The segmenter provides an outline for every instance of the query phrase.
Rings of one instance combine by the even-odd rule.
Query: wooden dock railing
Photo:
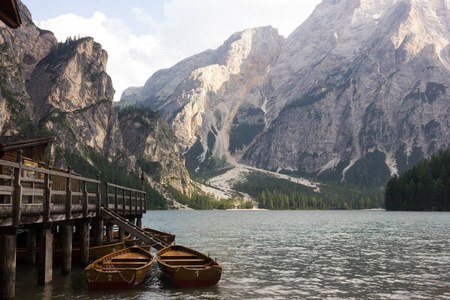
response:
[[[117,179],[115,184],[109,183],[105,183],[105,194],[106,198],[105,200],[104,207],[113,211],[118,214],[123,216],[130,215],[136,215],[144,213],[146,210],[146,195],[145,191],[131,188],[127,188],[122,186],[117,185]]]
[[[20,158],[18,163],[0,160],[1,170],[8,170],[7,174],[0,174],[0,227],[9,226],[17,226],[29,224],[61,221],[100,216],[100,210],[103,205],[108,208],[123,216],[131,216],[140,215],[146,212],[145,191],[125,187],[110,183],[105,183],[106,189],[105,199],[102,204],[102,194],[100,188],[101,182],[98,176],[94,179],[83,177],[72,172],[69,167],[67,172],[56,171],[23,164]]]

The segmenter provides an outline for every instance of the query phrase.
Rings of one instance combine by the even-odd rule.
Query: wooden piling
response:
[[[15,297],[15,290],[16,268],[16,255],[17,233],[17,229],[11,228],[5,232],[0,233],[0,295],[1,299],[11,299]]]
[[[138,218],[137,216],[136,225],[137,227],[142,228],[142,218],[140,215]]]
[[[80,241],[81,261],[81,265],[86,267],[89,263],[89,252],[90,226],[90,218],[87,219],[82,221],[81,225],[80,226]]]
[[[103,219],[101,218],[97,218],[99,219],[96,219],[93,225],[94,229],[94,242],[96,246],[99,246],[103,244]]]
[[[118,238],[119,242],[124,242],[124,234],[125,236],[124,232],[125,233],[123,229],[119,227],[119,231],[118,235],[119,234]]]
[[[51,229],[51,224],[43,224],[42,230],[42,234],[40,242],[40,258],[38,266],[38,285],[46,285],[52,282],[53,254],[53,235]]]
[[[72,265],[72,259],[73,237],[73,222],[67,222],[69,223],[65,223],[60,226],[62,230],[62,259],[61,274],[63,275],[67,275],[71,273]]]
[[[34,265],[36,262],[36,229],[34,228],[29,228],[27,231],[27,250],[26,263]]]
[[[112,223],[108,223],[106,226],[106,231],[107,241],[108,243],[112,242],[114,237],[113,236],[113,225]]]

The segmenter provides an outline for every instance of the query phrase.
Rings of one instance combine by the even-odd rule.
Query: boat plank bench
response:
[[[161,255],[161,258],[165,260],[176,259],[188,259],[195,258],[198,256],[194,255],[178,255],[180,256],[174,255]]]
[[[143,258],[134,258],[130,259],[122,258],[114,258],[110,261],[113,262],[127,262],[125,263],[134,262],[145,262],[149,259]]]

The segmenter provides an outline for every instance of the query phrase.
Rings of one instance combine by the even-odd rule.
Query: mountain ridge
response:
[[[227,151],[234,152],[234,158],[246,164],[263,169],[334,178],[338,181],[346,179],[345,174],[366,157],[375,158],[389,170],[390,175],[403,171],[417,162],[417,157],[428,157],[440,149],[450,147],[448,114],[450,46],[449,42],[450,6],[447,0],[407,1],[330,0],[320,3],[310,17],[277,46],[277,51],[266,51],[268,44],[273,45],[266,36],[259,36],[262,40],[250,45],[254,52],[266,52],[266,73],[245,74],[257,80],[247,87],[239,105],[223,101],[225,95],[232,93],[240,86],[228,81],[207,82],[211,85],[220,84],[222,90],[206,89],[209,96],[207,101],[182,102],[183,96],[203,90],[197,85],[179,85],[174,89],[166,89],[165,96],[148,103],[153,109],[161,109],[163,115],[180,138],[185,151],[199,161],[199,167],[209,157],[224,158]],[[226,117],[233,118],[228,128],[206,125],[200,115],[213,114],[217,107],[208,102],[216,96],[223,102],[220,112],[227,111]],[[177,74],[179,64],[168,69],[187,81],[197,74],[195,70],[186,75],[186,69]],[[140,102],[160,96],[149,89],[141,89]],[[236,132],[245,128],[249,134],[237,142]],[[145,86],[161,84],[162,76],[154,82],[151,76]],[[186,104],[197,109],[186,117]],[[165,114],[165,109],[172,104],[171,114]],[[209,50],[194,57],[198,58],[211,53]],[[244,113],[245,109],[250,110],[254,115]],[[231,150],[229,139],[235,141]],[[186,64],[193,57],[182,60]],[[196,143],[203,145],[200,150]],[[214,80],[212,72],[209,79]],[[206,59],[203,64],[211,63]]]

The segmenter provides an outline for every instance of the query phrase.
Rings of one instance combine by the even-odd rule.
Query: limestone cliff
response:
[[[449,125],[450,49],[449,39],[450,5],[445,0],[409,1],[394,1],[343,0],[339,1],[323,1],[308,20],[303,24],[288,38],[274,67],[268,75],[267,118],[272,121],[269,129],[244,156],[246,162],[259,167],[277,170],[299,170],[305,172],[322,172],[334,170],[344,175],[360,158],[375,150],[385,154],[385,162],[391,173],[405,170],[417,156],[428,157],[439,149],[450,147]]]
[[[260,97],[246,97],[249,90],[265,77],[276,58],[284,40],[272,26],[247,30],[232,35],[222,46],[215,50],[209,50],[184,60],[176,65],[169,69],[156,72],[146,83],[137,99],[149,105],[153,109],[161,111],[162,115],[171,125],[184,151],[191,149],[191,156],[200,163],[204,162],[209,158],[213,157],[219,160],[227,156],[230,140],[229,134],[231,127],[235,126],[238,112],[260,107],[265,100]]]
[[[0,22],[0,83],[1,87],[0,102],[0,133],[8,135],[22,134],[33,123],[32,114],[32,110],[33,106],[25,84],[37,63],[49,53],[53,45],[58,44],[52,32],[41,30],[35,26],[31,20],[31,15],[27,8],[18,0],[20,15],[23,22],[21,26],[17,29],[11,29],[2,22]]]
[[[51,52],[36,65],[27,83],[27,89],[32,99],[34,107],[33,114],[40,124],[52,130],[57,136],[57,145],[65,149],[84,154],[88,147],[96,152],[106,155],[110,160],[116,157],[123,147],[118,121],[117,114],[114,110],[112,101],[114,94],[111,79],[106,72],[107,52],[91,38],[84,38],[76,41],[69,40],[54,46]]]
[[[120,127],[122,134],[125,148],[133,155],[137,158],[137,165],[148,174],[152,176],[156,181],[162,184],[169,184],[179,190],[186,194],[190,194],[189,175],[185,167],[185,161],[180,152],[177,139],[167,123],[155,112],[149,109],[137,109],[129,108],[120,111],[119,115]]]

